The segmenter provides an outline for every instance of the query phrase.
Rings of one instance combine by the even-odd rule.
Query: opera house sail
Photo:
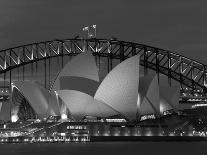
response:
[[[34,115],[37,115],[37,117],[41,119],[45,119],[49,117],[51,115],[59,115],[59,110],[57,107],[58,105],[55,97],[44,89],[43,87],[38,84],[34,82],[28,81],[16,81],[12,83],[12,97],[11,95],[13,105],[12,114],[13,117],[20,117],[18,116],[17,116],[21,106],[22,103],[23,105],[22,101],[26,101],[23,103],[27,104],[28,108],[33,111]],[[17,96],[22,96],[18,100]],[[36,116],[30,116],[32,118],[36,118]]]
[[[67,63],[57,76],[52,86],[50,92],[35,82],[25,81],[14,81],[12,84],[12,101],[13,105],[12,112],[12,116],[16,116],[20,117],[21,105],[24,102],[34,114],[34,116],[28,116],[28,118],[36,118],[45,119],[51,116],[60,116],[65,119],[69,118],[75,121],[83,121],[86,117],[101,118],[105,119],[108,118],[116,117],[132,122],[136,122],[140,120],[148,118],[147,116],[153,115],[153,118],[162,115],[167,111],[171,109],[178,109],[179,91],[179,87],[166,85],[158,82],[158,76],[155,74],[151,74],[140,77],[140,59],[139,54],[125,60],[112,69],[100,83],[99,77],[99,71],[94,57],[91,51],[86,51],[79,54]],[[165,88],[169,90],[167,94]]]
[[[70,110],[71,113],[75,120],[83,120],[86,116],[90,116],[104,118],[109,116],[113,116],[118,114],[117,112],[110,107],[108,106],[104,103],[96,100],[91,96],[85,93],[73,90],[59,90],[61,91],[57,91],[57,93],[61,98]]]
[[[159,87],[158,82],[157,75],[147,75],[145,76],[140,78],[139,92],[138,97],[138,112],[140,117],[143,116],[153,114],[158,115],[160,110],[159,97]]]
[[[71,90],[75,90],[87,93],[88,94],[93,96],[99,84],[99,72],[93,55],[91,51],[87,51],[83,52],[74,57],[71,61],[68,62],[60,72],[57,77],[53,85],[51,90],[53,91],[66,89]]]
[[[178,83],[176,82],[174,82],[174,84],[170,86],[169,84],[165,83],[163,79],[161,79],[162,83],[161,81],[159,85],[160,99],[160,112],[162,115],[166,113],[167,111],[171,110],[176,111],[180,108],[179,105],[180,89],[180,87]]]
[[[115,67],[104,79],[100,85],[96,93],[95,94],[94,98],[105,103],[120,113],[120,115],[124,116],[126,118],[131,121],[136,121],[137,119],[137,99],[138,95],[139,77],[139,55],[137,55],[127,59]]]
[[[173,52],[169,52],[158,48],[131,42],[119,41],[115,38],[109,39],[103,39],[78,37],[74,39],[47,41],[4,50],[0,64],[2,79],[0,78],[0,143],[39,142],[84,142],[133,140],[174,140],[181,136],[185,137],[194,135],[198,141],[198,135],[203,138],[203,135],[207,136],[205,129],[200,129],[207,124],[206,109],[207,96],[206,75],[204,70],[206,66],[179,55]]]
[[[137,104],[136,106],[137,99],[139,78],[139,55],[133,57],[126,60],[120,64],[115,67],[105,78],[100,85],[95,94],[94,98],[85,92],[74,90],[62,90],[56,91],[57,93],[70,110],[75,119],[79,120],[85,116],[89,116],[100,117],[104,118],[116,115],[120,115],[124,118],[131,120],[136,120],[137,110]],[[84,87],[84,85],[81,86]],[[91,67],[94,68],[96,67]]]

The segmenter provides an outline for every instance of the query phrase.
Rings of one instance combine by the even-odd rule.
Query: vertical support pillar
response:
[[[19,80],[19,65],[17,69],[18,69],[18,82]]]
[[[195,88],[194,75],[194,64],[195,63],[191,62],[191,77],[192,91],[193,95],[194,94]]]
[[[10,74],[9,85],[10,83],[9,88],[11,88],[12,78],[12,69],[11,68],[9,72]],[[9,59],[10,68],[12,64],[11,63],[11,49],[9,53],[10,57],[10,61]]]
[[[84,40],[83,47],[83,51],[85,51],[83,52],[88,51],[89,47],[88,46],[88,41],[86,40]]]
[[[95,51],[93,51],[94,56],[95,54],[95,60],[97,68],[98,66],[98,60],[97,47],[97,41],[95,41],[95,48],[94,46]]]
[[[4,87],[3,91],[5,92],[6,84],[6,72],[4,72]]]
[[[78,52],[77,51],[77,47],[75,46],[75,42],[73,41],[72,40],[73,50],[74,48],[73,53],[77,54]]]
[[[172,66],[171,61],[170,53],[168,51],[168,61],[167,59],[168,63],[168,83],[171,87],[171,64]]]
[[[148,50],[147,52],[147,47],[144,46],[144,75],[147,75],[148,73],[147,63],[148,57],[147,58],[148,54],[147,56]]]
[[[206,77],[206,69],[204,65],[203,68],[203,84],[205,87],[203,90],[203,94],[204,96],[207,92],[207,88]]]
[[[107,66],[108,70],[108,74],[110,71],[110,53],[108,53],[107,61],[108,59],[107,64],[108,68]]]
[[[99,71],[101,68],[101,63],[100,52],[98,55],[98,61]]]
[[[7,65],[6,56],[6,50],[4,53],[4,61],[5,65],[4,63],[4,68],[5,70]],[[3,91],[5,91],[6,83],[6,70],[4,73],[4,87]]]
[[[38,59],[38,47],[36,43],[35,46],[36,59]],[[38,65],[38,61],[36,61],[36,63],[35,67],[36,73],[35,73],[37,77]]]
[[[33,63],[34,59],[34,52],[33,54],[34,47],[35,46],[31,45],[32,46],[31,55],[31,62],[32,60],[31,65],[31,77],[33,77],[33,73],[34,69],[33,70],[33,65],[34,61]]]
[[[158,49],[155,49],[156,55],[156,71],[158,79],[158,85],[159,83],[159,54]]]
[[[25,47],[23,47],[23,60],[24,62],[22,63],[25,63]],[[24,78],[25,72],[24,74],[25,70],[25,65],[23,65],[23,74],[22,72],[23,76],[23,80],[24,82]]]
[[[112,53],[108,53],[108,74],[112,69],[112,67],[113,63],[112,65],[113,54]]]
[[[61,70],[63,68],[64,62],[63,53],[64,53],[63,49],[64,51],[63,46],[63,42],[61,42]]]
[[[50,68],[51,62],[51,58],[49,58],[48,61],[49,65],[48,63],[48,76],[49,88],[51,83],[50,80],[50,71],[51,73]]]
[[[99,50],[97,51],[98,55],[98,61],[99,71],[100,73],[101,65],[101,60],[100,55],[100,51]],[[98,50],[100,46],[100,45],[98,42]]]
[[[44,78],[45,84],[45,88],[47,88],[47,77],[46,79],[47,75],[47,71],[46,66],[47,68],[46,63],[46,57],[44,60]]]
[[[130,45],[132,46],[132,56],[135,56],[136,54],[136,48],[134,44]]]
[[[180,81],[181,89],[182,91],[183,89],[183,83],[182,85],[183,81],[183,61],[181,56],[179,62],[180,60],[180,67],[179,65],[180,69],[180,80],[181,82]]]
[[[120,54],[119,52],[120,56],[120,62],[124,61],[125,60],[124,51],[124,46],[122,42],[121,41],[119,47],[120,45],[120,52],[119,50]]]
[[[33,78],[33,71],[34,73],[33,65],[33,61],[32,59],[31,68],[31,75]]]
[[[44,47],[45,45],[44,50],[44,57],[45,55],[44,62],[44,77],[45,83],[44,81],[46,90],[47,88],[47,54],[48,56],[47,51],[47,45],[45,42]],[[59,47],[58,46],[58,48],[59,48]]]
[[[108,74],[110,72],[111,68],[111,52],[112,54],[111,47],[111,43],[110,42],[106,43],[108,44],[108,48],[107,59],[108,60],[107,62],[108,70]]]
[[[48,74],[49,87],[49,91],[52,87],[50,86],[52,86],[52,82],[50,80],[50,76],[51,68],[50,70],[51,64],[51,59],[53,58],[50,57],[48,60],[49,65],[48,63],[49,67],[48,68],[49,76]],[[50,56],[52,55],[51,48],[52,47],[48,46],[49,53],[49,57]]]
[[[110,56],[110,72],[112,70],[113,66],[113,53],[111,51]]]

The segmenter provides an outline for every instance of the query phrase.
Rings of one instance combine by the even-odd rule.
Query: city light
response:
[[[191,108],[202,107],[206,107],[207,105],[207,104],[196,104],[191,106],[193,107]]]
[[[16,115],[12,115],[11,118],[12,123],[13,122],[17,122],[18,120],[18,116]]]
[[[145,115],[141,117],[140,121],[143,121],[147,119],[155,119],[156,118],[154,114],[150,115]]]
[[[61,118],[62,120],[66,120],[68,118],[67,115],[68,114],[63,114],[65,113],[61,114]]]
[[[124,119],[106,119],[106,122],[126,122],[126,120]]]

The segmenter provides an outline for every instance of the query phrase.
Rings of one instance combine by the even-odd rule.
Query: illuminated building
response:
[[[26,121],[26,125],[20,125],[25,131],[14,131],[22,136],[39,137],[34,140],[30,139],[29,141],[45,142],[46,141],[89,141],[89,136],[134,136],[143,135],[147,136],[160,135],[164,135],[163,130],[158,131],[159,127],[153,129],[149,127],[161,123],[155,124],[157,120],[167,114],[172,114],[167,112],[171,110],[176,111],[180,108],[178,107],[179,93],[179,87],[175,86],[171,86],[158,82],[158,76],[155,74],[150,74],[143,76],[140,75],[139,63],[139,54],[125,60],[113,68],[102,81],[100,81],[98,69],[93,56],[90,51],[85,51],[71,60],[66,64],[58,75],[50,91],[47,90],[37,83],[30,81],[13,81],[12,86],[12,94],[11,98],[12,104],[11,117],[12,123]],[[6,137],[9,137],[5,133],[1,133]],[[164,93],[167,88],[168,93]],[[87,126],[83,128],[79,126]],[[140,128],[141,125],[145,128]]]
[[[61,116],[62,120],[69,118],[75,121],[80,121],[86,118],[92,117],[106,120],[113,119],[124,119],[131,122],[134,122],[145,119],[153,119],[171,109],[177,109],[178,101],[179,87],[172,87],[158,84],[158,79],[156,75],[147,75],[143,77],[140,77],[139,64],[139,55],[131,57],[119,64],[105,77],[100,84],[98,69],[96,65],[94,57],[90,51],[86,51],[78,55],[68,62],[57,76],[50,92],[35,82],[25,81],[14,81],[12,84],[12,89],[13,115],[19,115],[20,108],[23,100],[33,114],[27,118],[34,118],[46,119],[50,116]],[[163,92],[166,89],[170,90],[167,94]],[[18,116],[20,119],[22,116]]]

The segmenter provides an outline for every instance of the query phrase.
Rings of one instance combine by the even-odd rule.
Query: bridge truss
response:
[[[186,57],[173,52],[150,46],[137,43],[130,42],[124,41],[105,39],[95,39],[97,38],[87,39],[77,38],[75,39],[66,39],[60,40],[58,39],[50,41],[39,42],[16,47],[7,49],[0,51],[0,75],[10,74],[10,84],[12,80],[11,78],[12,70],[21,66],[23,67],[23,81],[24,79],[24,66],[31,63],[36,63],[41,60],[45,61],[45,68],[46,66],[46,60],[49,60],[50,64],[50,58],[61,57],[63,67],[63,57],[67,55],[75,55],[86,50],[91,50],[96,57],[106,57],[108,61],[108,71],[112,70],[112,60],[117,58],[120,62],[134,55],[139,54],[140,56],[140,63],[144,68],[144,73],[147,74],[149,69],[156,71],[157,74],[163,74],[167,76],[170,85],[172,79],[178,81],[181,85],[181,89],[188,88],[193,91],[198,91],[205,94],[207,93],[207,66],[201,63]],[[46,77],[45,82],[46,84]]]

